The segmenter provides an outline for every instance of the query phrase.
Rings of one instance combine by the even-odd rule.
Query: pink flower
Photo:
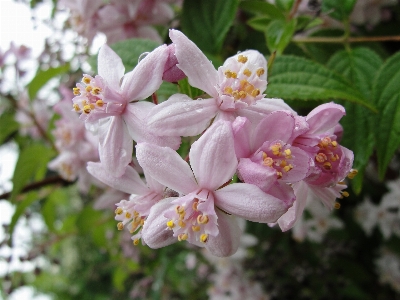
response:
[[[245,182],[257,185],[266,193],[271,193],[277,197],[291,205],[295,198],[293,190],[289,184],[301,181],[306,177],[313,163],[311,159],[306,152],[290,144],[291,138],[296,126],[295,117],[290,112],[284,111],[276,111],[263,118],[261,122],[255,125],[250,123],[246,118],[238,117],[233,124],[235,140],[235,148],[238,159],[239,157],[238,174],[239,178]]]
[[[88,75],[84,75],[82,83],[78,83],[73,93],[77,96],[73,99],[75,111],[82,113],[81,117],[88,123],[94,124],[98,123],[99,147],[100,160],[104,163],[106,168],[117,176],[121,176],[132,159],[133,144],[132,139],[139,143],[145,141],[164,146],[169,146],[175,149],[179,147],[180,137],[160,137],[149,131],[145,126],[144,119],[154,104],[147,102],[138,102],[153,94],[161,84],[165,63],[168,57],[167,46],[160,46],[145,57],[134,70],[124,75],[124,67],[120,58],[113,50],[104,44],[99,52],[98,61],[98,67],[99,75],[92,77]]]
[[[240,230],[233,217],[227,214],[235,215],[251,221],[266,223],[279,218],[290,207],[286,203],[263,192],[254,185],[243,183],[237,183],[224,186],[229,183],[236,170],[237,164],[232,133],[230,123],[225,121],[217,121],[207,130],[203,136],[192,145],[189,155],[192,168],[172,149],[143,143],[137,145],[137,158],[144,171],[161,183],[182,195],[178,198],[167,198],[152,207],[150,214],[143,228],[143,239],[152,248],[162,247],[166,241],[177,240],[187,240],[191,243],[201,246],[205,246],[214,256],[229,256],[236,252],[239,245]]]
[[[123,175],[119,177],[117,177],[112,174],[100,163],[88,162],[87,169],[93,176],[116,190],[121,191],[127,194],[131,194],[128,200],[122,200],[116,204],[117,208],[115,211],[116,215],[115,219],[120,221],[117,226],[119,230],[126,228],[130,231],[131,234],[135,233],[132,238],[134,240],[134,244],[137,245],[141,237],[142,227],[150,212],[150,208],[164,197],[165,187],[147,174],[145,174],[146,179],[146,183],[141,179],[137,171],[131,166],[127,166]]]
[[[153,108],[149,115],[148,124],[150,128],[165,135],[172,136],[176,135],[185,136],[194,136],[205,130],[213,118],[233,121],[237,115],[245,116],[251,119],[260,117],[260,113],[266,114],[276,110],[292,110],[280,99],[265,99],[263,93],[267,86],[266,75],[267,64],[263,55],[254,50],[248,50],[227,59],[224,64],[216,71],[212,64],[199,48],[182,33],[176,30],[170,30],[170,37],[175,45],[175,53],[178,60],[178,66],[187,76],[190,84],[206,92],[212,98],[193,100],[182,94],[175,94],[168,100]]]

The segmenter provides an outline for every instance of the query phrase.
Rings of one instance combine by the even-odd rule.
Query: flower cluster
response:
[[[71,13],[70,23],[74,30],[91,41],[98,31],[105,34],[107,38],[107,42],[111,44],[119,41],[135,37],[151,39],[157,41],[162,42],[160,35],[152,25],[166,25],[174,18],[174,11],[168,2],[173,1],[153,0],[132,0],[126,1],[116,0],[112,0],[106,5],[103,0],[59,0],[60,7],[69,9]]]
[[[99,76],[84,75],[74,90],[73,108],[91,129],[98,131],[100,163],[88,163],[88,172],[115,189],[131,195],[128,200],[120,200],[115,211],[119,229],[127,228],[133,235],[134,245],[141,241],[154,249],[179,241],[185,241],[206,248],[215,256],[231,256],[239,248],[241,232],[234,216],[255,222],[277,224],[285,231],[292,228],[302,213],[309,195],[315,195],[329,208],[334,207],[336,198],[346,197],[344,178],[354,176],[352,151],[340,145],[342,127],[337,123],[346,114],[343,107],[333,103],[322,104],[304,117],[297,114],[283,100],[266,98],[264,93],[267,86],[267,63],[263,55],[254,50],[244,51],[229,58],[217,70],[199,48],[180,31],[170,30],[171,46],[159,46],[139,62],[136,68],[126,74],[121,59],[106,44],[101,48],[98,58]],[[158,105],[144,100],[157,91],[168,71],[176,69],[174,81],[187,76],[190,85],[205,92],[203,98],[193,99],[184,94],[176,94]],[[175,150],[179,148],[181,137],[201,135],[191,146],[188,156],[189,164]],[[133,144],[132,140],[136,142],[136,158],[145,175],[146,183],[141,179],[132,162]]]

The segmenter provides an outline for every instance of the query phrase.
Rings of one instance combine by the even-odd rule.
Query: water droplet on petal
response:
[[[138,59],[138,63],[146,57],[150,52],[145,52],[141,54]]]

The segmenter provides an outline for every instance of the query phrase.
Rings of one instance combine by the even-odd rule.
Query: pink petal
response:
[[[87,167],[88,172],[95,177],[104,183],[113,188],[117,190],[122,191],[129,194],[136,194],[140,195],[145,194],[149,192],[149,190],[137,172],[131,166],[127,166],[123,175],[119,177],[116,176],[112,173],[100,163],[88,162]]]
[[[309,113],[306,118],[310,128],[307,134],[319,134],[324,133],[330,130],[333,130],[340,120],[345,114],[345,110],[343,106],[333,103],[327,103],[318,106]]]
[[[237,172],[240,179],[246,183],[253,184],[260,188],[263,191],[267,192],[276,181],[277,176],[276,175],[276,170],[270,167],[263,166],[258,163],[253,162],[250,158],[241,158],[239,161],[238,168]]]
[[[145,99],[153,94],[161,86],[164,67],[165,63],[168,57],[167,45],[162,45],[151,52],[143,59],[139,63],[134,70],[125,75],[122,85],[122,93],[128,102],[135,100],[140,100]]]
[[[179,136],[160,136],[156,135],[157,131],[149,129],[147,126],[145,119],[153,106],[155,105],[149,102],[142,101],[128,104],[126,109],[123,115],[124,120],[127,126],[130,136],[138,143],[142,142],[146,142],[154,144],[161,146],[166,146],[176,150],[180,147],[181,140]]]
[[[275,222],[288,210],[289,206],[284,202],[277,198],[263,192],[257,187],[254,185],[243,183],[236,183],[227,186],[219,190],[214,192],[216,206],[229,213],[251,221],[263,223],[271,223]]]
[[[237,165],[237,159],[235,154],[233,136],[230,123],[225,121],[218,121],[211,126],[197,141],[193,143],[189,154],[191,167],[198,183],[200,187],[209,189],[210,190],[215,190],[232,178],[235,172]]]
[[[235,148],[235,152],[238,159],[240,158],[249,157],[252,155],[252,151],[250,143],[251,123],[247,118],[243,117],[237,117],[232,124],[232,128],[234,137]]]
[[[179,63],[178,67],[187,75],[190,85],[198,88],[204,91],[214,98],[219,96],[215,87],[218,82],[218,74],[213,65],[198,47],[181,32],[177,30],[170,30],[170,38],[176,46],[175,53]]]
[[[99,210],[104,209],[111,210],[115,209],[115,204],[119,202],[123,199],[127,199],[129,197],[126,193],[122,192],[113,189],[109,189],[103,193],[100,197],[96,199],[93,205],[93,209]]]
[[[215,256],[221,257],[225,257],[233,255],[237,250],[240,244],[240,239],[242,230],[238,227],[237,221],[234,217],[226,214],[216,209],[216,213],[218,217],[218,221],[219,233],[216,237],[210,235],[206,245],[207,250]]]
[[[283,215],[279,218],[278,223],[280,227],[283,232],[288,230],[292,228],[295,224],[298,219],[302,214],[307,203],[309,189],[306,183],[300,182],[292,185],[296,196],[296,199],[292,207],[290,207],[288,211]]]
[[[99,49],[98,60],[98,72],[101,77],[113,88],[111,89],[118,91],[120,88],[120,79],[124,76],[125,68],[120,57],[107,45],[105,44]]]
[[[254,151],[261,147],[262,144],[266,141],[273,141],[280,140],[284,142],[288,141],[292,135],[294,128],[295,123],[295,119],[293,115],[286,111],[276,111],[269,114],[263,118],[256,128],[252,136],[251,144]]]
[[[145,143],[141,143],[136,146],[136,155],[140,165],[141,165],[145,172],[162,184],[180,193],[187,194],[198,189],[198,186],[193,175],[192,171],[189,166],[179,155],[179,154],[170,148],[157,146],[152,144]]]
[[[99,152],[100,160],[108,171],[113,173],[114,176],[118,177],[125,173],[125,167],[132,161],[133,143],[132,138],[129,136],[128,131],[121,117],[119,116],[115,116],[103,121],[104,123],[100,124],[98,132],[99,140]]]
[[[207,127],[218,109],[213,98],[200,100],[192,100],[187,95],[179,94],[174,94],[166,101],[153,107],[150,112],[148,118],[148,125],[149,129],[160,134],[170,136],[194,136],[203,132]]]
[[[142,238],[145,243],[151,248],[155,249],[167,246],[174,243],[178,241],[176,237],[173,237],[173,231],[168,229],[166,224],[168,220],[164,217],[164,213],[171,207],[171,201],[176,198],[167,198],[162,200],[156,204],[150,209],[150,213],[145,222],[143,226],[142,233]]]

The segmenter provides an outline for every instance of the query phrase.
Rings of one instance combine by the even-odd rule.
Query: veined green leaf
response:
[[[400,90],[399,86],[400,78],[400,53],[396,53],[385,62],[379,70],[374,80],[372,96],[380,111],[380,113],[376,126],[377,152],[379,167],[378,165],[380,179],[383,179],[388,165],[393,155],[400,145]]]
[[[234,20],[238,6],[238,0],[204,0],[200,1],[196,0],[185,0],[183,6],[181,17],[181,23],[183,32],[202,50],[214,54],[219,53],[226,35]]]
[[[291,21],[287,22],[283,20],[273,20],[268,26],[265,32],[268,47],[271,52],[277,51],[279,55],[283,53],[284,50],[289,43],[295,31],[296,25],[296,19],[292,19]]]
[[[13,201],[17,195],[21,192],[24,186],[30,181],[34,179],[36,180],[40,180],[44,178],[47,168],[47,164],[54,155],[54,150],[47,148],[44,145],[36,143],[28,146],[21,150],[14,172],[12,180],[13,185],[13,189],[11,195],[10,200]]]
[[[292,56],[281,56],[276,58],[273,67],[272,74],[269,78],[269,84],[267,90],[267,96],[285,99],[304,100],[327,100],[340,99],[350,101],[365,106],[375,112],[376,108],[370,103],[366,99],[357,89],[353,88],[345,78],[323,66],[310,60],[304,58]]]
[[[39,69],[36,74],[32,81],[28,84],[27,89],[28,87],[28,93],[30,100],[34,99],[38,91],[51,79],[57,76],[67,72],[69,69],[69,64],[65,64],[65,65],[58,67],[54,68],[50,68],[44,71]]]
[[[354,152],[354,167],[359,170],[359,177],[361,177],[366,166],[373,151],[375,143],[374,136],[373,119],[377,116],[364,107],[346,101],[344,105],[346,109],[346,116],[341,120],[344,130],[344,134],[341,143]],[[336,53],[330,60],[327,65],[330,68],[345,76],[364,96],[367,100],[371,98],[372,84],[375,74],[384,61],[373,51],[367,48],[357,48],[349,51],[344,50]],[[362,180],[354,180],[352,185],[355,192],[360,193],[362,186]]]
[[[240,8],[246,11],[256,14],[260,14],[269,16],[273,19],[280,19],[284,20],[285,16],[276,6],[265,1],[247,0],[249,1],[242,1],[240,4]]]

